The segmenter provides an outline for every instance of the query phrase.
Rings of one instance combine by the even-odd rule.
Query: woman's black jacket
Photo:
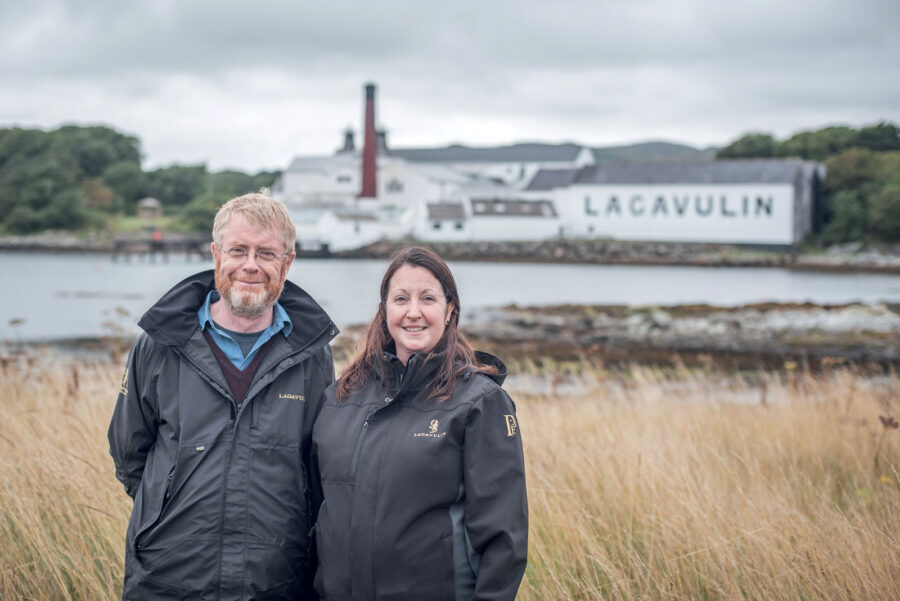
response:
[[[384,355],[389,367],[383,377],[371,373],[364,388],[338,402],[334,385],[327,390],[313,433],[313,453],[319,469],[324,498],[316,528],[319,568],[314,582],[325,600],[514,600],[526,563],[528,520],[522,441],[513,402],[500,386],[506,374],[505,366],[494,357],[479,352],[479,361],[497,364],[500,374],[488,376],[471,369],[459,377],[452,397],[440,402],[428,398],[438,361],[413,354],[405,368],[394,355]]]

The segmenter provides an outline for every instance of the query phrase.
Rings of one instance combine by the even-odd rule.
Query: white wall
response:
[[[327,202],[334,202],[352,198],[358,195],[361,185],[359,175],[350,167],[336,165],[332,167],[299,171],[285,171],[282,176],[282,191],[278,195],[279,199],[286,203],[302,202],[306,203]]]
[[[327,242],[331,251],[340,251],[357,248],[376,241],[383,237],[383,229],[377,221],[361,221],[339,220],[331,213],[327,213],[319,223],[318,231],[320,238]]]
[[[377,178],[378,195],[379,203],[383,205],[391,205],[404,208],[415,206],[422,202],[434,202],[441,199],[442,186],[417,172],[415,168],[406,163],[400,162],[393,162],[379,168]],[[395,189],[398,183],[402,190]]]
[[[691,242],[717,242],[755,244],[792,244],[794,240],[794,187],[790,184],[702,184],[686,185],[620,185],[616,186],[578,185],[551,192],[567,236],[578,237],[595,237],[628,240],[649,240]]]
[[[425,219],[419,222],[414,232],[414,236],[420,240],[438,242],[456,242],[467,241],[471,239],[470,222],[469,218],[460,220],[454,219],[443,219],[437,220],[429,219]],[[434,229],[433,225],[435,222],[440,223],[440,229]],[[457,223],[462,223],[462,229],[455,228]]]
[[[558,237],[561,223],[559,219],[555,218],[527,216],[520,217],[514,216],[472,216],[470,226],[472,240],[495,240],[499,241],[536,240]]]

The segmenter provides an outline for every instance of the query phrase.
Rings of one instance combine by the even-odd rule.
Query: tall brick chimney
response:
[[[375,85],[370,83],[365,85],[366,101],[365,115],[364,142],[362,160],[362,186],[360,198],[377,198],[376,176],[377,136],[375,126]]]

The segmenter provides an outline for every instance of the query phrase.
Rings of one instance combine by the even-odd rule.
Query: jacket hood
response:
[[[185,278],[166,293],[139,320],[138,325],[150,336],[159,343],[170,346],[182,346],[199,327],[197,312],[211,290],[215,290],[214,279],[214,270],[208,270]],[[337,335],[338,330],[329,316],[309,294],[287,279],[278,301],[291,319],[293,328],[288,340],[294,348],[301,348],[310,343],[329,330],[329,339]]]
[[[497,357],[489,353],[481,351],[475,351],[476,359],[480,364],[494,366],[497,370],[497,374],[492,374],[480,372],[483,375],[491,379],[499,386],[503,384],[508,374],[508,369],[504,362]],[[473,366],[469,372],[478,372]]]

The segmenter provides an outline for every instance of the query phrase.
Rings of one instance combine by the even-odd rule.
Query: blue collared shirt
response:
[[[280,304],[276,302],[273,308],[273,321],[271,325],[261,332],[259,338],[245,358],[239,345],[232,337],[213,322],[210,312],[210,305],[220,300],[220,294],[214,289],[208,294],[204,303],[198,311],[198,315],[201,330],[205,330],[209,326],[209,332],[214,341],[238,369],[243,370],[251,363],[260,347],[280,331],[287,338],[293,329],[292,323],[286,312]]]

